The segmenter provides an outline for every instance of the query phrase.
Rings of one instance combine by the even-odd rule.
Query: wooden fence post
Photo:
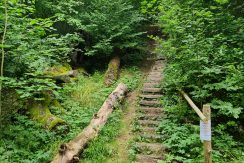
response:
[[[204,147],[204,159],[205,161],[203,162],[208,163],[212,163],[212,147],[211,140],[205,140],[203,141]],[[210,105],[203,105],[203,113],[204,115],[207,119],[208,120],[204,123],[211,123],[211,112]]]

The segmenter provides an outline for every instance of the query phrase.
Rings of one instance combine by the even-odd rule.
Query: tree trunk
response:
[[[120,57],[119,56],[115,56],[115,57],[111,59],[108,66],[108,70],[106,72],[105,76],[105,80],[104,82],[106,86],[109,86],[113,84],[113,82],[117,80],[119,76],[120,59]]]
[[[74,139],[70,141],[70,142],[66,144],[62,144],[60,147],[59,152],[55,157],[52,162],[53,163],[67,163],[73,161],[79,161],[79,154],[84,148],[87,143],[98,135],[99,131],[100,131],[107,121],[109,116],[112,112],[114,107],[124,98],[127,91],[127,87],[123,84],[122,83],[118,85],[118,86],[109,96],[100,109],[97,114],[95,114],[89,125]]]
[[[57,125],[65,122],[61,119],[55,116],[50,112],[49,108],[53,102],[56,103],[58,102],[56,101],[52,101],[52,100],[49,94],[48,93],[44,95],[45,100],[42,101],[32,100],[28,102],[29,104],[28,108],[30,115],[31,118],[37,121],[43,125],[45,127],[51,130],[52,129]]]

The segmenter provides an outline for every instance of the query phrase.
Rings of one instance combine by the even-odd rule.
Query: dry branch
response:
[[[62,144],[60,147],[59,152],[55,157],[52,162],[53,163],[66,163],[79,160],[79,154],[84,148],[87,143],[94,138],[95,138],[101,129],[105,124],[107,121],[109,116],[112,112],[114,107],[124,98],[127,91],[127,87],[123,84],[122,83],[118,85],[118,86],[109,96],[100,109],[97,114],[95,114],[89,125],[74,139],[70,141],[70,142],[66,144]]]

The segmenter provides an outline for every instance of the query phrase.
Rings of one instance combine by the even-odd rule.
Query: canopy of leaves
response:
[[[139,46],[138,37],[143,32],[138,32],[138,28],[140,23],[143,19],[139,12],[134,8],[131,1],[127,0],[119,0],[115,1],[111,0],[90,0],[76,1],[72,0],[66,1],[63,0],[59,1],[54,1],[47,0],[43,1],[39,1],[39,6],[45,5],[45,10],[50,10],[49,13],[58,17],[62,26],[68,26],[72,29],[81,33],[85,41],[82,45],[82,49],[84,54],[90,56],[96,55],[97,56],[108,56],[118,52],[120,50],[131,48],[136,48]],[[68,32],[65,27],[59,30],[65,30]]]

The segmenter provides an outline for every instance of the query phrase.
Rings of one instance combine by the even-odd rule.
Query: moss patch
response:
[[[45,73],[46,75],[53,76],[59,76],[67,73],[67,72],[72,70],[71,66],[68,64],[64,64],[62,65],[56,65],[48,69],[47,70]]]
[[[61,107],[61,106],[57,100],[52,100],[50,96],[51,95],[45,94],[45,100],[41,101],[37,101],[33,100],[30,102],[30,105],[28,109],[30,114],[30,117],[35,120],[39,122],[45,127],[51,130],[54,127],[58,124],[64,123],[65,122],[61,119],[55,116],[50,112],[49,108],[51,105],[57,107]]]

